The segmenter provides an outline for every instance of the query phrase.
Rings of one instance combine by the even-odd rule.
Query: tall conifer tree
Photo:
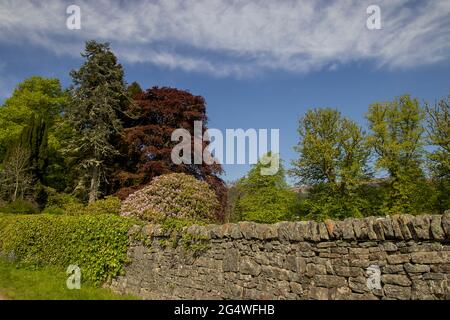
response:
[[[33,115],[28,126],[22,131],[20,142],[20,147],[28,151],[29,155],[29,164],[30,172],[37,181],[42,182],[46,167],[48,164],[48,127],[47,122],[41,117],[37,117]]]
[[[102,183],[106,181],[107,174],[109,167],[109,161],[119,153],[113,141],[122,130],[119,114],[123,111],[128,99],[127,89],[124,80],[124,71],[107,43],[98,43],[94,41],[87,41],[85,51],[82,55],[87,61],[77,70],[72,71],[73,85],[70,91],[72,99],[67,118],[72,128],[74,135],[67,151],[77,163],[80,171],[80,179],[77,186],[88,198],[90,203],[96,201],[101,195]]]

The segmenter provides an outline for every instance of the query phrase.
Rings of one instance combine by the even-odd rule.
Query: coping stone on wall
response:
[[[450,238],[450,210],[442,215],[422,215],[418,216],[406,215],[397,215],[384,217],[350,218],[341,221],[327,220],[323,222],[306,221],[288,222],[280,222],[273,224],[260,224],[253,222],[228,223],[221,225],[208,225],[204,226],[194,225],[183,228],[183,232],[204,237],[208,239],[220,239],[224,238],[235,239],[277,240],[281,242],[319,242],[329,240],[368,241],[403,240],[434,240],[443,241]],[[166,237],[171,235],[159,225],[148,224],[143,227],[134,226],[130,231],[130,235],[141,232],[147,237]]]

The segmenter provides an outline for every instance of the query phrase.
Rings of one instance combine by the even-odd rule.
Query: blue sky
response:
[[[32,75],[60,78],[64,86],[70,85],[69,71],[83,63],[80,54],[85,40],[92,39],[109,42],[124,66],[127,82],[138,81],[145,89],[154,86],[169,86],[185,89],[206,98],[210,127],[224,130],[228,128],[279,128],[281,156],[287,164],[296,156],[292,148],[297,142],[297,119],[310,107],[333,107],[365,126],[364,115],[369,104],[378,101],[386,101],[405,93],[430,102],[447,95],[450,88],[450,1],[377,1],[381,12],[381,30],[366,29],[367,8],[373,1],[229,1],[222,0],[204,1],[48,1],[44,2],[0,0],[0,100],[5,99],[12,91],[15,84]],[[65,11],[69,4],[77,4],[81,9],[81,30],[68,30],[65,26],[67,15]],[[225,180],[232,180],[244,175],[248,169],[248,165],[225,165]]]

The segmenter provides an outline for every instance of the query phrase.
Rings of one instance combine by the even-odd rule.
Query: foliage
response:
[[[13,253],[19,260],[27,265],[39,266],[54,266],[64,270],[70,265],[77,265],[81,268],[83,280],[99,284],[111,277],[119,275],[122,271],[122,267],[126,260],[126,254],[128,242],[128,230],[134,222],[129,219],[112,215],[82,215],[78,216],[56,215],[40,215],[18,216],[0,215],[0,251],[6,254]]]
[[[29,154],[27,167],[28,167],[35,181],[43,182],[44,173],[48,164],[48,124],[44,119],[33,115],[28,126],[25,127],[22,132],[19,146],[25,150],[27,150]]]
[[[52,214],[57,214],[78,215],[83,214],[85,209],[85,205],[78,200],[77,198],[70,194],[60,193],[55,190],[51,188],[47,188],[46,191],[48,195],[47,200],[47,205],[43,211],[43,213]]]
[[[203,236],[190,234],[186,232],[183,229],[192,225],[204,225],[204,223],[200,221],[182,219],[178,218],[174,218],[170,217],[163,220],[161,223],[162,230],[167,234],[169,234],[169,239],[162,239],[159,241],[159,245],[165,248],[167,247],[176,248],[180,245],[186,250],[192,252],[195,256],[206,250],[210,247],[208,238]]]
[[[141,87],[137,82],[132,82],[127,88],[128,93],[130,97],[133,97],[139,94],[143,93],[143,91]]]
[[[235,207],[235,213],[240,220],[253,221],[263,223],[272,223],[284,220],[291,220],[295,212],[298,199],[296,193],[290,190],[285,180],[285,171],[283,165],[280,163],[278,171],[273,175],[262,175],[261,171],[268,166],[259,160],[250,170],[246,176],[237,182],[236,187],[239,191],[241,195],[237,199]],[[273,157],[279,157],[277,154]]]
[[[86,210],[85,212],[86,207],[85,204],[82,203],[78,201],[74,202],[71,202],[67,203],[64,207],[64,214],[75,216],[80,215],[86,214]]]
[[[450,106],[449,101],[450,95],[445,99],[441,99],[432,107],[426,106],[428,125],[427,129],[429,142],[436,147],[429,155],[429,162],[431,174],[434,184],[435,189],[433,193],[435,207],[434,209],[439,212],[442,213],[450,207]]]
[[[72,192],[79,177],[79,172],[73,169],[77,166],[70,157],[67,157],[67,152],[70,141],[73,139],[73,131],[69,122],[65,121],[65,111],[62,116],[58,117],[55,121],[54,125],[50,128],[50,133],[48,139],[48,165],[46,169],[43,184],[56,190],[59,192]]]
[[[200,221],[190,220],[186,219],[182,219],[174,217],[170,217],[160,221],[157,221],[161,223],[162,230],[166,232],[171,233],[175,232],[177,233],[182,232],[183,228],[188,227],[195,224],[200,225],[205,224]]]
[[[292,162],[293,167],[290,171],[291,175],[298,179],[299,183],[313,186],[309,198],[302,205],[308,216],[317,218],[330,217],[361,216],[364,208],[364,200],[360,198],[358,191],[362,181],[369,177],[367,162],[369,155],[365,142],[366,135],[356,123],[342,116],[338,110],[326,108],[308,110],[304,117],[300,118],[298,131],[300,136],[300,141],[294,149],[299,153],[299,159]]]
[[[239,180],[237,180],[232,182],[228,183],[227,190],[227,200],[225,210],[225,221],[228,222],[236,222],[240,221],[241,218],[239,214],[236,209],[238,199],[242,196],[242,191],[239,187]]]
[[[431,161],[431,167],[434,177],[443,178],[450,176],[450,110],[449,97],[446,99],[442,99],[432,107],[427,106],[426,110],[427,112],[428,128],[428,138],[431,144],[437,147],[437,149],[430,153],[429,157]]]
[[[14,202],[18,199],[23,199],[32,193],[33,187],[33,176],[30,174],[29,161],[30,156],[29,151],[20,147],[16,147],[10,150],[8,156],[3,164],[3,169],[0,173],[0,194],[5,200]]]
[[[66,214],[66,211],[63,209],[57,206],[46,206],[42,211],[43,214],[56,215],[61,215]]]
[[[47,206],[42,213],[55,214],[80,215],[85,214],[100,215],[107,214],[120,215],[121,203],[120,199],[112,196],[109,196],[104,199],[97,200],[97,201],[86,206],[74,196],[69,194],[59,193],[52,189],[46,189],[49,194]]]
[[[60,193],[55,190],[51,188],[47,188],[47,193],[49,194],[48,198],[47,205],[51,206],[55,206],[59,207],[64,208],[69,204],[76,203],[80,203],[78,199],[72,195],[63,193]]]
[[[104,199],[101,199],[89,204],[88,205],[85,210],[88,214],[98,215],[105,214],[111,214],[118,215],[120,214],[121,206],[121,202],[119,198],[111,196],[109,196]]]
[[[183,90],[165,87],[154,87],[144,91],[136,81],[126,86],[123,69],[108,45],[88,40],[83,56],[85,62],[79,69],[71,72],[73,84],[66,92],[62,90],[59,80],[34,76],[18,84],[12,95],[0,108],[0,202],[12,202],[11,207],[23,212],[18,203],[30,201],[53,215],[118,214],[121,199],[136,197],[129,209],[140,217],[154,221],[165,221],[166,217],[180,216],[184,219],[248,220],[273,222],[299,216],[319,219],[401,213],[443,212],[450,207],[450,111],[447,97],[423,109],[417,100],[405,95],[388,102],[371,104],[367,116],[370,132],[368,136],[356,123],[341,115],[339,111],[327,108],[310,109],[299,121],[298,132],[301,138],[295,150],[300,154],[289,171],[299,184],[307,185],[308,193],[294,194],[286,184],[283,169],[272,177],[260,175],[253,167],[247,176],[227,189],[220,176],[223,172],[221,164],[196,163],[192,152],[191,164],[174,164],[170,156],[180,141],[171,141],[175,129],[184,129],[195,137],[194,121],[202,121],[202,135],[207,129],[206,103],[204,98]],[[184,196],[185,191],[176,190],[174,186],[163,186],[161,195],[152,185],[157,177],[172,173],[185,174],[210,186],[216,195],[212,197],[208,188],[201,187],[205,193]],[[202,150],[209,156],[208,141],[203,141]],[[189,138],[188,145],[195,151],[194,139]],[[147,204],[157,198],[162,209],[155,202]],[[425,115],[429,125],[424,128]]]
[[[72,70],[73,85],[70,91],[71,95],[71,101],[66,120],[70,125],[72,132],[71,140],[66,153],[79,164],[78,168],[80,177],[77,187],[88,199],[91,204],[99,198],[101,191],[101,183],[104,182],[110,166],[109,161],[119,154],[113,141],[122,130],[122,125],[118,115],[123,112],[129,98],[125,86],[123,69],[110,49],[109,44],[103,44],[92,41],[87,41],[85,51],[82,55],[87,61],[76,71]]]
[[[114,293],[110,290],[105,288],[98,288],[88,283],[84,283],[79,290],[69,290],[66,285],[67,277],[66,273],[54,267],[48,267],[40,269],[33,268],[6,262],[0,259],[0,292],[6,295],[8,299],[19,300],[97,300],[136,299],[128,295],[123,296]]]
[[[0,161],[3,160],[5,150],[11,141],[16,141],[19,137],[22,131],[30,122],[33,116],[47,120],[50,126],[64,108],[67,102],[67,96],[61,89],[60,81],[57,79],[46,79],[41,77],[33,76],[18,84],[11,97],[7,99],[2,107],[0,107]]]
[[[424,203],[431,205],[430,211],[433,211],[439,213],[443,213],[450,208],[450,178],[444,179],[434,179],[431,191],[427,195],[419,194],[422,196],[417,200],[420,204],[420,201],[424,201]]]
[[[361,192],[362,186],[356,189],[350,194],[335,194],[331,185],[325,183],[321,183],[313,186],[310,190],[306,198],[302,200],[300,207],[300,215],[304,219],[311,219],[321,221],[331,218],[334,219],[344,219],[350,217],[361,217],[365,216],[378,215],[379,213],[376,209],[377,202],[371,201],[371,197],[364,197]],[[377,186],[374,191],[376,195],[379,195],[379,189]]]
[[[427,106],[426,111],[427,111],[428,129],[428,138],[431,144],[438,147],[430,155],[430,159],[432,162],[432,172],[435,177],[450,177],[450,110],[449,97],[446,99],[442,99],[432,107]]]
[[[365,134],[356,123],[342,116],[338,110],[326,108],[324,109],[311,109],[299,121],[299,126],[298,130],[300,137],[300,143],[294,148],[300,155],[299,159],[292,163],[294,167],[289,173],[298,178],[301,183],[312,184],[325,182],[330,184],[333,188],[348,192],[350,188],[357,184],[360,179],[366,177],[366,162],[369,154],[364,145],[365,139]]]
[[[4,169],[1,180],[3,185],[2,190],[8,201],[14,201],[18,198],[23,199],[26,194],[41,205],[45,205],[46,195],[43,189],[42,184],[48,162],[48,129],[47,122],[41,118],[32,115],[29,125],[23,129],[20,139],[11,142],[7,150],[3,165]]]
[[[116,165],[116,179],[114,183],[114,190],[119,197],[124,199],[130,194],[148,184],[155,177],[163,174],[174,173],[183,173],[191,175],[199,180],[206,181],[215,191],[222,205],[225,205],[226,189],[224,183],[219,176],[223,171],[219,164],[209,165],[203,162],[199,164],[194,164],[194,156],[192,152],[191,164],[174,164],[171,158],[172,148],[179,143],[172,141],[171,137],[174,130],[182,128],[188,130],[194,137],[194,121],[203,121],[202,134],[206,131],[207,117],[204,97],[195,96],[188,92],[172,88],[152,88],[144,92],[139,93],[139,87],[135,85],[131,89],[134,93],[134,103],[129,105],[123,116],[124,133],[120,140],[120,150],[122,155]],[[205,140],[202,151],[206,151],[207,144]],[[219,212],[219,218],[223,218],[223,212]],[[193,139],[190,144],[193,151]]]
[[[1,208],[0,207],[0,212],[12,214],[33,214],[38,213],[38,206],[34,203],[26,200],[20,199],[14,201],[9,203]]]
[[[174,217],[193,220],[213,220],[215,212],[219,205],[215,194],[208,184],[202,181],[197,180],[192,176],[180,173],[159,176],[154,178],[150,184],[142,189],[130,195],[122,204],[122,215],[137,217],[147,221],[163,220],[170,217]]]
[[[412,99],[409,95],[404,95],[391,102],[371,104],[367,117],[372,132],[367,141],[377,155],[376,168],[387,171],[390,179],[389,196],[383,209],[386,213],[411,213],[420,211],[414,205],[417,195],[422,192],[422,188],[426,187],[425,176],[422,168],[424,149],[423,133],[424,129],[422,123],[424,116],[424,112],[416,99]]]

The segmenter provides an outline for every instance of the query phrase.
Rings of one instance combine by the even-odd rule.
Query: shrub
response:
[[[91,215],[74,216],[60,215],[60,216],[40,214],[39,215],[21,216],[5,215],[0,217],[0,252],[6,255],[14,255],[21,263],[38,267],[45,266],[55,266],[64,271],[70,265],[78,265],[81,269],[83,279],[98,284],[111,277],[119,275],[126,260],[126,254],[128,243],[128,230],[135,222],[131,219],[110,215],[91,216]]]
[[[61,193],[57,193],[55,190],[48,188],[47,192],[48,192],[47,204],[42,213],[55,214],[61,214],[76,215],[83,214],[85,206],[74,196],[69,194]]]
[[[25,200],[17,200],[15,201],[7,204],[3,207],[0,210],[1,212],[13,214],[34,214],[39,212],[38,206],[32,202]]]
[[[154,178],[150,184],[142,189],[130,195],[122,204],[121,214],[125,216],[133,216],[150,221],[158,221],[170,217],[205,221],[214,219],[214,214],[219,205],[216,195],[206,182],[200,181],[189,175],[177,173],[159,176]]]
[[[0,198],[0,213],[2,211],[3,207],[7,205],[7,202]]]
[[[44,209],[43,213],[54,214],[80,215],[83,214],[93,214],[97,215],[104,214],[110,214],[119,215],[120,213],[121,203],[119,198],[114,197],[110,196],[95,202],[86,206],[82,203],[74,196],[68,194],[52,192],[49,196],[46,208]]]
[[[121,206],[121,202],[119,198],[110,196],[100,200],[88,205],[85,210],[87,214],[93,214],[97,215],[102,214],[111,214],[118,215],[120,214]]]
[[[85,208],[86,210],[86,206],[80,202],[72,202],[74,203],[69,203],[64,206],[63,209],[65,214],[68,215],[81,215],[86,213]]]
[[[62,208],[55,206],[47,206],[43,211],[43,213],[53,215],[60,215],[65,214],[64,208],[63,210]]]
[[[63,193],[59,193],[55,190],[51,188],[47,188],[47,195],[48,193],[47,202],[47,206],[54,206],[63,207],[67,204],[70,203],[79,202],[77,198],[69,194]]]
[[[284,189],[263,189],[253,194],[248,193],[242,196],[238,201],[236,205],[236,211],[240,213],[240,219],[244,221],[252,221],[260,223],[274,223],[287,220],[292,220],[297,207],[298,197],[296,193],[290,190]]]

